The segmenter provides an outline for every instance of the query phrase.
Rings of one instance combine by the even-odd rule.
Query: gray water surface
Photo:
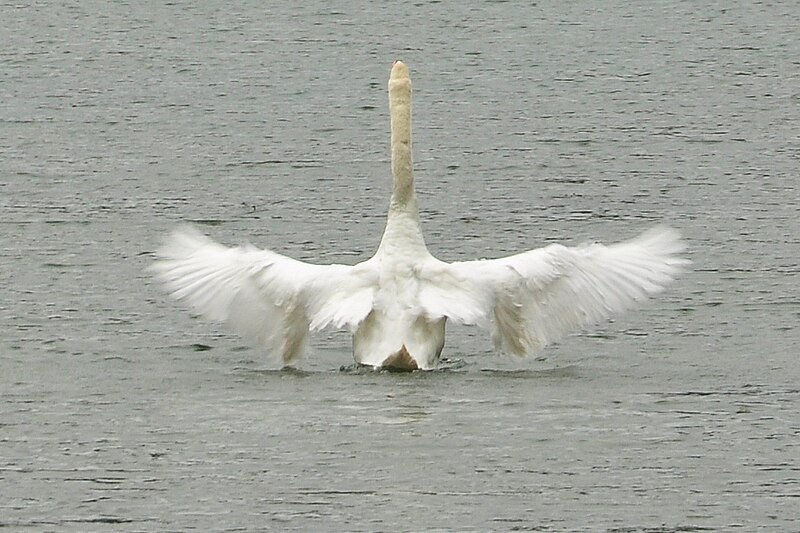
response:
[[[262,2],[3,4],[0,93],[0,529],[59,531],[420,531],[609,531],[798,530],[800,483],[799,242],[800,58],[794,2],[601,2],[508,2],[385,4],[342,2],[296,5]],[[424,229],[432,253],[447,261],[500,256],[553,242],[614,242],[662,222],[682,230],[694,265],[669,290],[635,312],[566,339],[534,360],[514,361],[493,354],[487,332],[450,326],[444,354],[453,362],[440,372],[400,374],[339,370],[352,362],[348,334],[318,334],[297,370],[280,370],[271,358],[218,325],[207,324],[168,299],[146,271],[160,240],[180,222],[193,222],[222,243],[252,243],[307,261],[354,263],[373,254],[382,230],[390,185],[385,81],[393,58],[408,62],[414,84],[415,162]]]

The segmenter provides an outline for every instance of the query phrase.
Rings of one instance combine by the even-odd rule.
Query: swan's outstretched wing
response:
[[[229,248],[217,243],[190,227],[184,227],[174,233],[157,253],[157,260],[152,268],[177,300],[184,301],[208,319],[227,323],[239,333],[261,344],[271,353],[279,354],[287,365],[301,354],[309,329],[315,330],[330,326],[354,330],[371,310],[377,276],[368,261],[355,266],[335,265],[312,265],[266,250],[260,250],[249,246]]]
[[[676,231],[663,227],[657,227],[632,240],[608,246],[595,244],[572,248],[554,245],[499,259],[464,262],[431,264],[423,273],[428,282],[422,294],[422,306],[430,316],[445,316],[457,322],[491,326],[496,349],[519,356],[530,355],[574,330],[592,324],[631,307],[637,302],[661,290],[687,261],[676,256],[684,247]]]

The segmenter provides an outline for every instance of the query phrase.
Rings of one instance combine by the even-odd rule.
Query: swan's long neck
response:
[[[391,119],[391,161],[393,178],[392,207],[401,209],[409,207],[416,207],[413,177],[412,158],[411,125],[411,81],[409,77],[408,69],[404,63],[398,61],[393,66],[388,86],[389,90],[389,103]]]
[[[391,121],[391,161],[393,180],[393,187],[386,227],[380,247],[385,249],[394,243],[404,252],[422,254],[427,252],[419,224],[419,218],[413,178],[411,129],[411,83],[407,66],[398,60],[393,66],[388,86]]]

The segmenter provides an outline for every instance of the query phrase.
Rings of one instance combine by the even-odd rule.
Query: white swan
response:
[[[299,357],[309,332],[328,327],[349,329],[354,334],[353,349],[356,363],[412,370],[435,368],[443,348],[446,321],[489,327],[497,350],[519,356],[531,355],[571,331],[627,309],[648,295],[659,291],[687,262],[676,255],[684,248],[675,230],[659,227],[635,239],[606,247],[598,244],[569,248],[555,244],[500,259],[445,263],[433,257],[426,248],[420,226],[412,173],[411,118],[411,83],[406,65],[398,61],[393,65],[388,86],[391,117],[391,156],[393,187],[385,230],[377,252],[368,260],[355,265],[314,265],[248,246],[228,249],[190,228],[179,229],[158,252],[154,269],[176,299],[182,300],[209,319],[224,322],[279,356],[287,366]]]

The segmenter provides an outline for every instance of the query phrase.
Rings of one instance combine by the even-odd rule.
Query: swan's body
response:
[[[396,61],[392,69],[389,85],[393,187],[386,227],[379,247],[373,258],[353,266],[308,264],[268,251],[248,247],[226,248],[189,228],[178,230],[158,253],[155,269],[177,299],[183,300],[210,319],[225,322],[281,357],[285,365],[299,357],[309,332],[327,327],[346,328],[353,332],[354,358],[360,364],[408,369],[430,369],[436,366],[444,344],[446,320],[491,328],[495,346],[500,351],[520,356],[530,355],[569,332],[626,309],[649,294],[660,291],[686,261],[676,257],[683,247],[675,231],[659,227],[633,240],[609,246],[591,245],[575,248],[553,245],[500,259],[445,263],[428,253],[421,230],[413,181],[411,150],[411,84],[405,64]]]

